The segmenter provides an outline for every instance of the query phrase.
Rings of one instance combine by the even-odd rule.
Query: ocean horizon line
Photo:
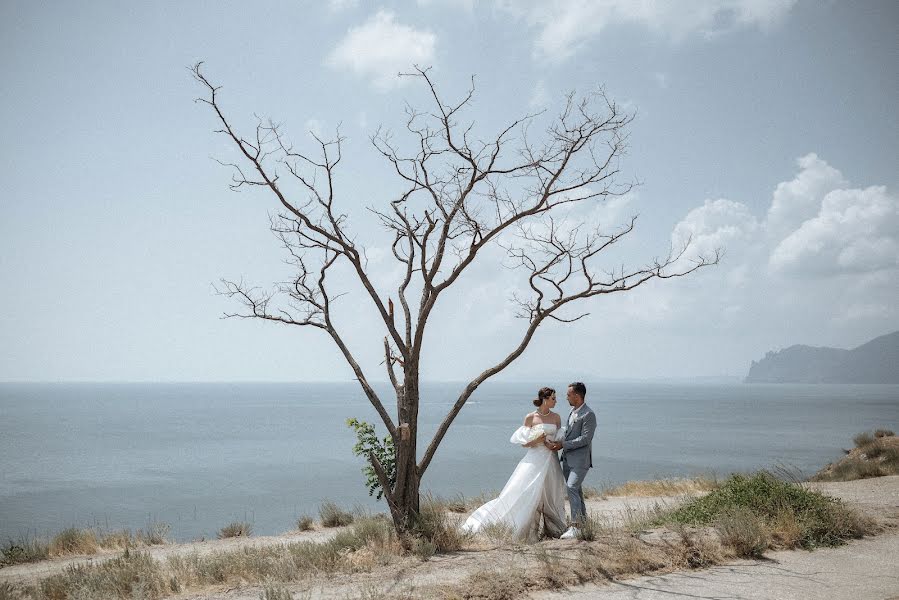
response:
[[[42,384],[46,385],[67,384],[108,384],[113,385],[140,384],[181,385],[224,384],[264,384],[268,385],[289,384],[354,384],[358,382],[354,379],[338,380],[257,380],[252,379],[240,380],[186,380],[146,379],[123,380],[83,379],[35,380],[14,380],[0,380],[0,385],[17,384]],[[745,376],[737,375],[698,375],[694,376],[611,377],[597,378],[581,378],[582,380],[600,383],[622,383],[637,382],[641,383],[664,382],[701,382],[705,381],[728,382],[741,382]],[[482,386],[498,383],[543,383],[547,380],[566,379],[548,374],[546,377],[521,379],[510,378],[494,379],[484,382]],[[468,384],[471,380],[465,379],[421,379],[422,384]],[[389,380],[372,379],[369,383],[379,385],[390,385]]]

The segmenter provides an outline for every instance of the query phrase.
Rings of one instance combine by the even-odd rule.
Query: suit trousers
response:
[[[567,490],[571,512],[571,519],[572,523],[582,523],[586,518],[586,507],[582,488],[583,482],[590,467],[585,467],[573,469],[563,460],[562,465],[564,477],[566,481]]]

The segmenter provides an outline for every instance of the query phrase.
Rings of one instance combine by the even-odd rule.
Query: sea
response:
[[[331,383],[0,383],[0,541],[51,535],[67,527],[97,527],[102,530],[143,529],[156,522],[168,523],[173,541],[209,539],[231,521],[250,521],[255,536],[291,531],[301,515],[317,517],[320,504],[330,500],[348,509],[380,511],[387,507],[368,494],[362,472],[363,460],[352,453],[355,436],[345,423],[350,416],[378,424],[378,417],[355,382]],[[594,464],[585,485],[600,487],[632,480],[700,475],[721,476],[765,468],[805,477],[842,455],[856,433],[877,428],[899,429],[899,385],[804,385],[666,381],[588,382],[587,402],[598,415],[598,430],[593,442]],[[424,478],[422,488],[442,497],[473,496],[501,489],[523,453],[508,438],[522,422],[542,382],[499,382],[482,385],[467,403],[446,436]],[[418,451],[422,451],[465,384],[448,382],[423,384]],[[558,382],[559,410],[566,417],[565,382]],[[377,387],[389,408],[392,404],[387,385]]]

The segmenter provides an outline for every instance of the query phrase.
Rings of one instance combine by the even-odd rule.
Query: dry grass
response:
[[[339,507],[333,502],[328,501],[321,504],[319,508],[320,522],[325,527],[336,527],[347,526],[353,523],[354,519],[354,515],[350,512],[344,510]]]
[[[88,554],[96,554],[100,548],[97,532],[91,529],[81,529],[72,527],[62,531],[52,538],[49,546],[50,556],[58,556]]]
[[[777,510],[773,516],[769,527],[770,535],[769,546],[773,548],[786,549],[795,548],[801,545],[803,533],[802,527],[795,511],[785,507]]]
[[[598,535],[608,529],[607,523],[593,513],[588,512],[586,517],[578,528],[578,539],[585,541],[594,541]]]
[[[720,513],[715,525],[720,533],[723,544],[731,548],[738,557],[760,558],[771,544],[771,536],[766,522],[757,514],[747,507],[742,506],[728,507]],[[798,538],[793,541],[798,544]]]
[[[45,578],[35,585],[8,594],[21,593],[34,600],[60,600],[71,598],[82,600],[156,600],[175,593],[226,583],[241,584],[252,583],[291,582],[339,573],[367,572],[386,564],[403,554],[403,547],[398,543],[391,523],[385,518],[360,518],[352,527],[338,532],[336,536],[327,542],[301,542],[260,547],[253,546],[201,555],[197,552],[172,556],[163,561],[154,559],[147,553],[127,550],[120,556],[103,562],[78,564],[66,568],[64,572]]]
[[[238,537],[249,537],[252,533],[252,525],[247,522],[236,521],[227,525],[220,530],[217,535],[219,539]]]
[[[155,600],[177,591],[178,586],[167,578],[160,568],[159,562],[151,558],[148,552],[132,552],[126,549],[123,555],[97,564],[74,564],[67,567],[63,573],[51,576],[41,581],[37,588],[30,590],[31,597],[43,600],[64,600],[68,598],[89,599],[128,599]]]
[[[715,538],[684,530],[665,539],[660,538],[651,543],[623,530],[608,531],[595,541],[574,546],[535,546],[528,565],[511,564],[498,568],[483,569],[476,571],[453,587],[444,586],[439,591],[422,597],[452,599],[515,600],[532,591],[544,589],[561,589],[590,582],[617,580],[648,573],[667,572],[680,569],[704,568],[722,562],[727,556]]]
[[[701,477],[689,478],[666,479],[642,481],[634,481],[600,491],[602,496],[635,496],[642,497],[693,495],[714,490],[718,486],[718,482],[715,478]]]
[[[604,496],[603,490],[599,488],[588,486],[584,486],[582,489],[583,495],[585,500],[600,498]]]
[[[622,521],[618,528],[628,532],[637,533],[657,527],[662,517],[670,512],[668,506],[656,502],[651,506],[645,506],[639,507],[627,506],[621,514]]]
[[[380,583],[381,569],[398,562],[406,570],[411,555],[425,562],[436,553],[473,549],[471,537],[458,535],[459,516],[450,511],[451,502],[425,497],[414,536],[398,540],[390,520],[384,516],[356,515],[355,522],[325,542],[300,542],[262,547],[250,546],[204,555],[195,552],[158,561],[143,553],[126,551],[124,556],[102,563],[71,568],[28,589],[0,588],[0,600],[18,599],[51,600],[70,598],[81,600],[156,600],[174,594],[217,586],[265,585],[260,600],[294,600],[284,585],[293,582],[320,582],[323,578],[339,576],[340,582],[356,573],[379,573],[368,578],[359,599],[420,598],[511,600],[538,589],[559,589],[592,581],[616,580],[643,574],[710,567],[734,556],[757,556],[769,547],[810,547],[834,544],[866,532],[867,523],[840,503],[763,473],[727,479],[714,491],[673,510],[656,507],[633,512],[623,527],[612,527],[591,515],[589,541],[569,542],[550,540],[541,545],[509,546],[509,527],[497,526],[489,533],[500,547],[488,550],[480,564],[491,568],[475,571],[457,583],[401,592]]]
[[[458,586],[443,589],[442,597],[446,600],[513,600],[524,594],[528,588],[528,580],[525,572],[516,566],[509,568],[495,568],[479,570],[469,576]]]
[[[727,558],[727,553],[720,543],[720,536],[714,535],[707,529],[698,529],[680,525],[674,525],[670,528],[678,537],[677,541],[666,546],[667,555],[672,565],[677,569],[699,569],[722,563]]]
[[[48,540],[35,537],[25,537],[15,541],[11,540],[0,549],[0,566],[41,561],[49,558],[82,555],[95,555],[102,551],[112,551],[145,546],[162,545],[168,543],[167,536],[170,528],[168,524],[159,522],[151,522],[146,529],[133,533],[129,530],[120,530],[105,532],[97,528],[66,528]]]
[[[418,517],[415,523],[415,533],[434,546],[434,552],[441,553],[454,552],[459,550],[471,539],[471,535],[460,530],[460,517],[450,513],[447,503],[439,498],[428,495],[422,499]]]
[[[460,493],[448,499],[444,499],[437,495],[429,493],[423,494],[427,497],[434,501],[445,505],[446,509],[451,512],[460,514],[470,512],[476,509],[488,501],[496,497],[500,494],[495,491],[487,491],[476,496],[468,497]]]
[[[272,584],[266,584],[259,596],[260,600],[295,600],[293,596],[288,589],[280,585]]]
[[[10,540],[7,544],[0,549],[0,567],[9,565],[40,561],[48,559],[50,556],[49,542],[35,537],[23,537],[16,541]]]
[[[0,582],[0,600],[19,600],[21,597],[17,589],[13,587],[11,583],[5,582]]]
[[[448,510],[455,513],[466,513],[469,509],[470,501],[462,494],[460,493],[450,499],[445,501]]]
[[[845,481],[899,474],[899,440],[890,429],[877,429],[873,433],[863,432],[856,435],[853,439],[855,446],[844,458],[823,468],[809,480],[814,481]]]
[[[300,531],[309,531],[314,529],[314,522],[313,518],[307,515],[305,515],[300,517],[297,521],[297,529]]]
[[[486,525],[481,528],[480,533],[491,543],[495,545],[500,546],[511,542],[513,538],[513,529],[509,524],[501,522],[493,522]]]

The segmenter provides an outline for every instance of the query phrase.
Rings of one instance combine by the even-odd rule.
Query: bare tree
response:
[[[634,183],[618,184],[619,160],[626,149],[626,127],[632,119],[600,89],[579,97],[570,92],[561,110],[537,142],[530,141],[530,128],[541,113],[531,113],[512,121],[487,141],[473,138],[473,122],[461,126],[458,118],[474,97],[474,80],[459,102],[449,103],[440,96],[427,68],[400,75],[420,79],[433,102],[429,113],[406,106],[406,128],[414,141],[414,151],[404,155],[390,132],[380,128],[369,139],[403,183],[403,191],[384,208],[369,208],[392,235],[392,256],[401,264],[404,276],[395,293],[401,309],[395,314],[392,298],[381,297],[367,270],[364,247],[348,234],[347,216],[338,209],[335,173],[341,160],[342,137],[338,128],[334,138],[325,140],[312,132],[317,149],[314,155],[294,149],[276,123],[258,118],[254,138],[247,139],[234,129],[222,111],[216,87],[201,73],[202,61],[190,69],[209,95],[196,99],[212,108],[225,134],[240,150],[240,163],[221,163],[233,168],[232,189],[255,185],[269,189],[280,206],[270,225],[290,255],[296,271],[292,281],[266,293],[239,282],[224,280],[221,292],[239,300],[246,311],[228,316],[258,319],[323,330],[338,347],[393,440],[396,453],[396,478],[393,486],[375,454],[369,455],[398,531],[408,531],[419,509],[419,486],[450,426],[475,390],[522,355],[539,327],[548,320],[573,322],[587,315],[568,311],[595,296],[629,291],[651,280],[680,277],[718,261],[718,254],[690,259],[684,254],[690,241],[639,268],[603,271],[595,266],[600,255],[634,230],[636,216],[612,233],[584,223],[573,224],[564,214],[573,206],[627,193]],[[517,344],[500,360],[472,379],[460,393],[420,457],[417,431],[420,400],[420,364],[427,325],[442,294],[457,281],[490,243],[502,247],[522,274],[528,293],[513,298],[526,325]],[[387,410],[332,319],[333,294],[328,287],[328,272],[339,263],[349,265],[382,320],[384,363],[397,400],[395,414]],[[280,165],[300,185],[304,199],[288,198],[275,167]],[[272,301],[275,295],[287,300],[286,306]]]

